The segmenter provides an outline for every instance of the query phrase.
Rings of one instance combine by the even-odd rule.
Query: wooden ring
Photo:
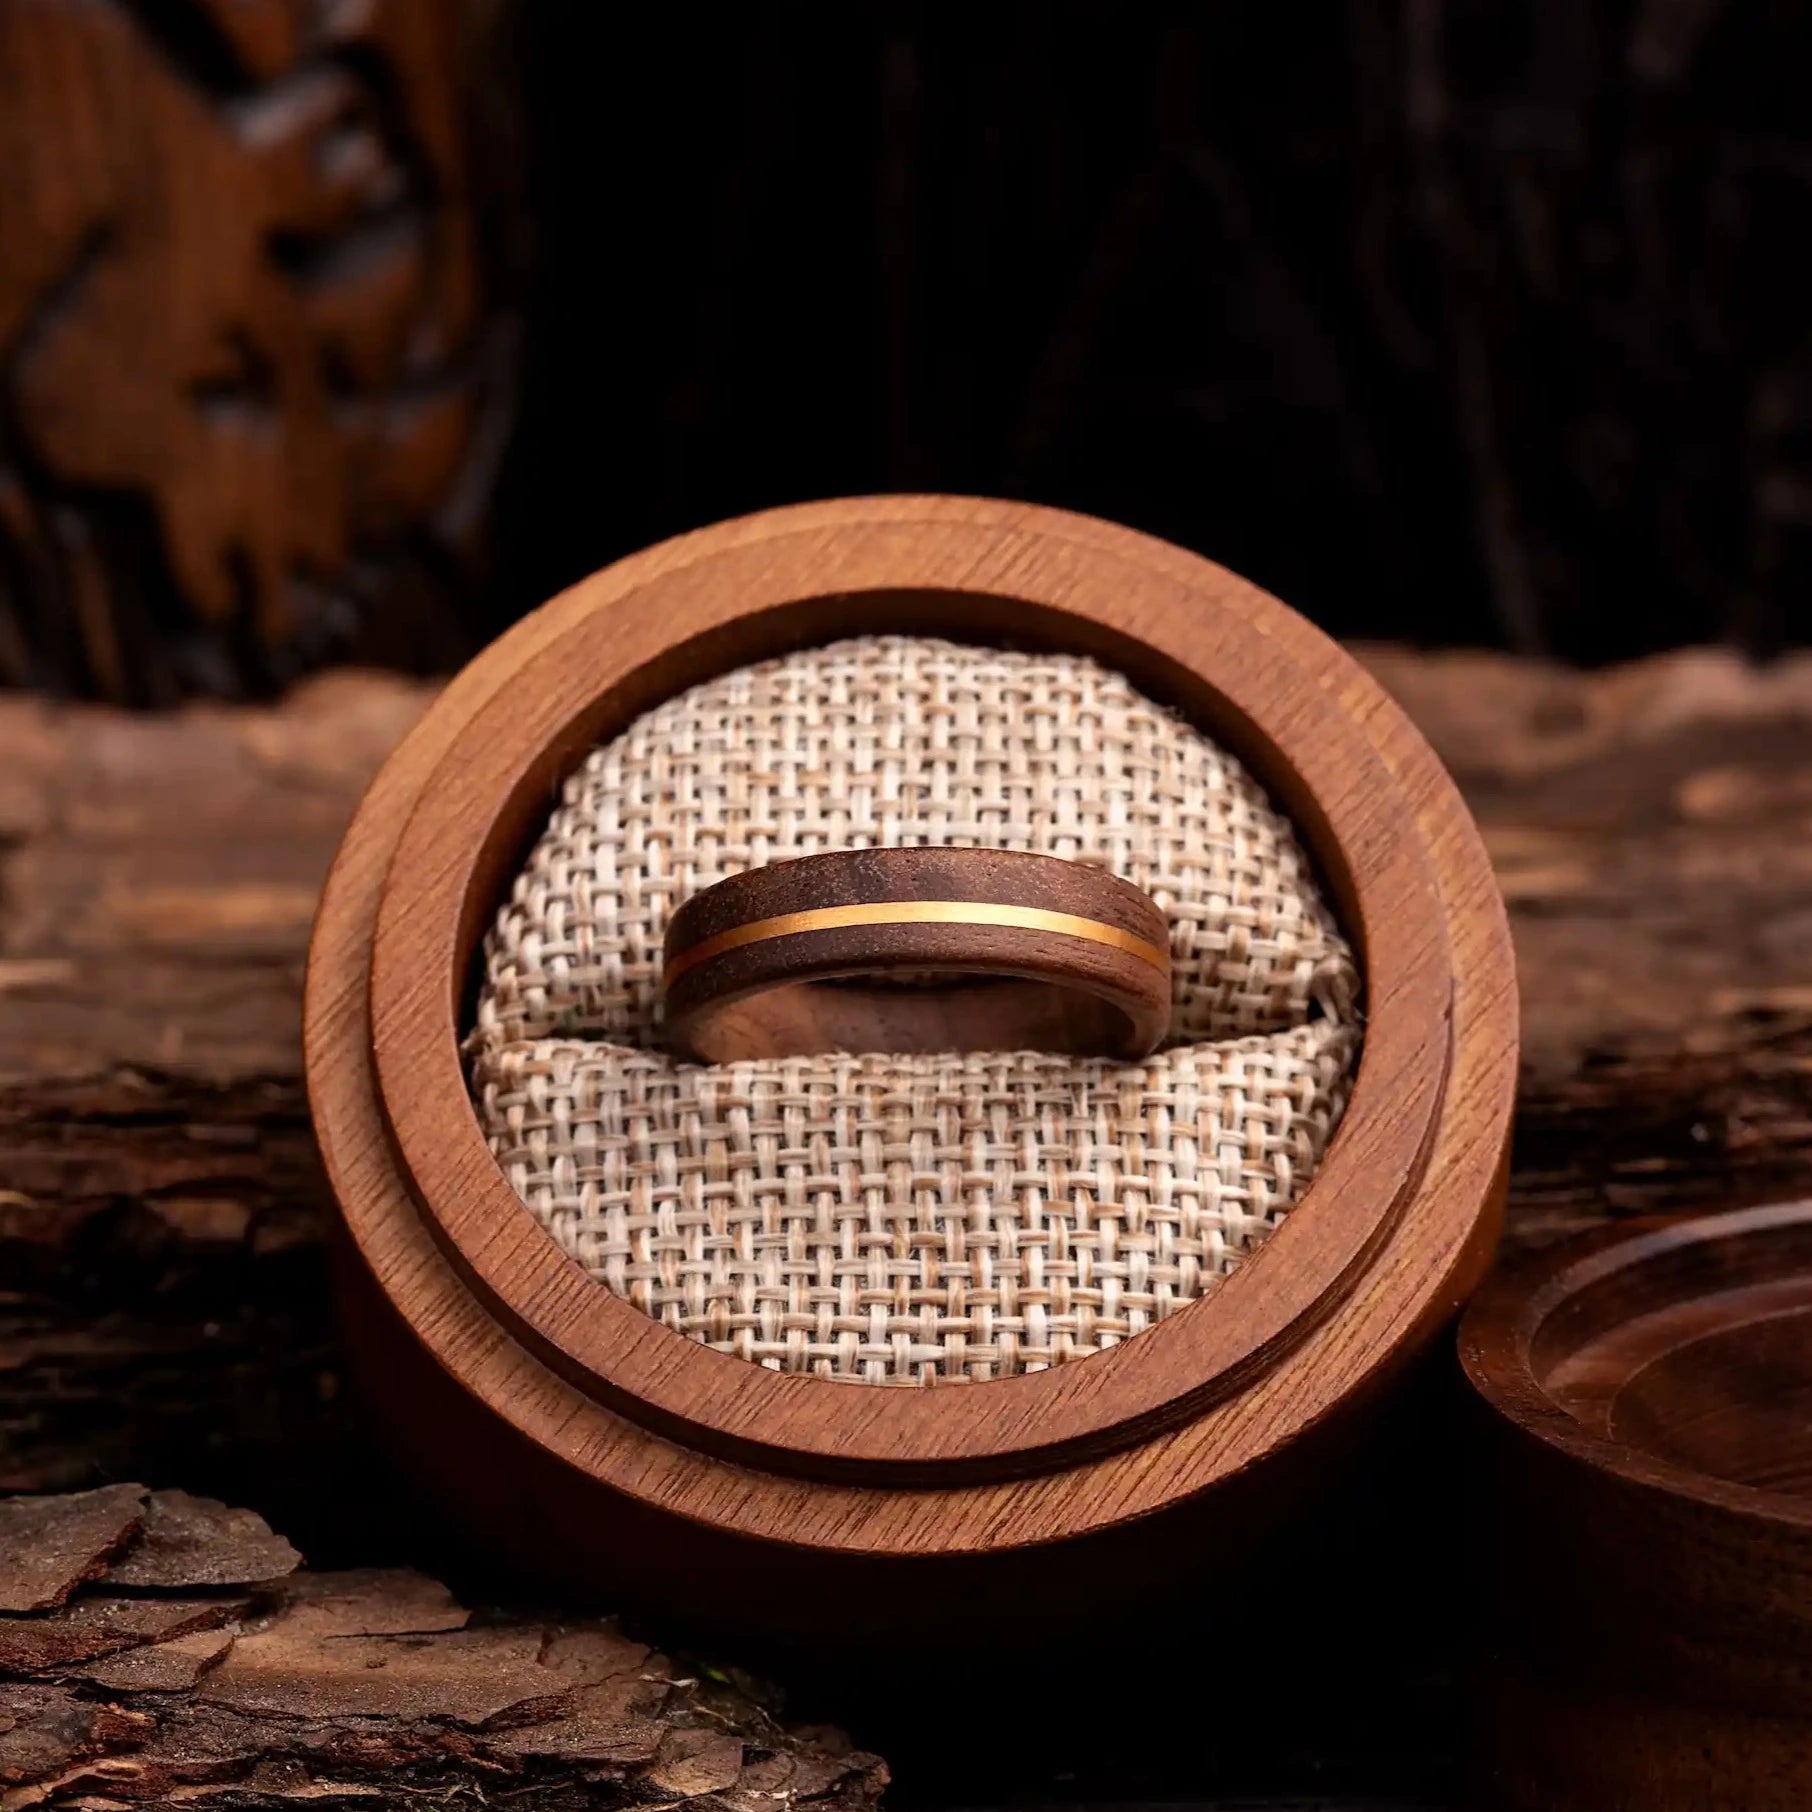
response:
[[[836,851],[763,866],[718,881],[685,901],[671,919],[664,943],[663,999],[668,1037],[681,1053],[708,1062],[780,1057],[830,1050],[1045,1050],[1137,1060],[1153,1050],[1169,1025],[1171,994],[1166,917],[1144,891],[1098,867],[1039,854],[936,846]]]

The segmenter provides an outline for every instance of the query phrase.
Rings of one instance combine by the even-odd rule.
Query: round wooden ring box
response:
[[[1493,1616],[1485,1749],[1498,1802],[1544,1812],[1733,1808],[1777,1812],[1812,1804],[1812,1203],[1792,1203],[1608,1230],[1535,1253],[1493,1277],[1467,1312],[1459,1339],[1465,1371],[1492,1412],[1490,1504],[1498,1523],[1487,1593]]]
[[[354,1361],[393,1439],[451,1517],[490,1547],[564,1583],[724,1626],[803,1635],[847,1624],[850,1591],[862,1591],[865,1629],[934,1634],[979,1602],[1071,1615],[1092,1579],[1184,1581],[1208,1568],[1204,1532],[1313,1495],[1317,1466],[1383,1384],[1457,1309],[1488,1263],[1499,1224],[1516,1060],[1516,1001],[1507,929],[1484,850],[1449,778],[1399,710],[1352,659],[1283,605],[1213,564],[1118,527],[1046,509],[957,498],[888,497],[801,506],[719,525],[632,556],[584,581],[517,626],[456,678],[384,768],[349,830],[319,911],[307,987],[307,1070],[315,1125],[345,1226],[345,1319]],[[1041,1371],[936,1389],[868,1388],[768,1370],[684,1339],[596,1284],[533,1218],[490,1155],[468,1094],[459,1044],[484,929],[561,781],[588,749],[661,701],[731,667],[855,634],[886,631],[1080,654],[1109,665],[1230,747],[1269,788],[1305,839],[1364,965],[1367,1029],[1347,1108],[1314,1178],[1282,1226],[1202,1300],[1106,1352]]]

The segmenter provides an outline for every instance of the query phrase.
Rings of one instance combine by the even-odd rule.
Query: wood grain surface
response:
[[[275,710],[194,708],[156,720],[0,698],[0,1247],[6,1275],[0,1433],[5,1489],[38,1490],[138,1477],[258,1506],[320,1566],[432,1558],[435,1531],[394,1489],[348,1398],[326,1282],[325,1201],[299,1081],[299,974],[315,895],[359,793],[432,694],[385,678],[343,674],[312,682]],[[1759,668],[1704,650],[1586,675],[1501,656],[1360,650],[1457,776],[1491,852],[1517,944],[1525,1035],[1508,1241],[1517,1248],[1635,1214],[1720,1208],[1812,1192],[1812,661]],[[1370,1634],[1289,1652],[1291,1714],[1281,1723],[1246,1708],[1264,1756],[1239,1764],[1193,1750],[1189,1778],[1243,1792],[1294,1784],[1301,1804],[1459,1804],[1442,1789],[1455,1737],[1453,1667],[1465,1650],[1464,1606],[1449,1596],[1420,1612],[1393,1598]],[[1177,1777],[1133,1743],[1110,1772],[1059,1783],[1028,1750],[1004,1744],[996,1759],[1018,1793],[1128,1795]],[[1374,1572],[1414,1537],[1439,1552],[1442,1500],[1390,1497],[1386,1513],[1355,1525]],[[947,1805],[984,1791],[981,1761],[965,1756],[959,1778],[934,1767]]]
[[[1487,1765],[1503,1804],[1532,1812],[1741,1807],[1747,1812],[1790,1812],[1812,1798],[1812,1332],[1812,1203],[1793,1202],[1607,1230],[1527,1254],[1493,1278],[1470,1306],[1460,1332],[1460,1359],[1486,1406],[1491,1485],[1480,1501],[1494,1523]]]
[[[732,875],[682,902],[666,933],[661,987],[664,1029],[674,1049],[709,1063],[826,1052],[1037,1049],[1135,1060],[1147,1056],[1169,1028],[1172,1002],[1168,927],[1161,908],[1137,887],[1089,864],[1021,852],[956,848],[884,848],[825,852]]]
[[[145,704],[188,692],[262,690],[346,649],[422,670],[458,652],[490,486],[511,399],[510,331],[491,293],[508,232],[481,233],[486,191],[509,188],[505,109],[475,107],[475,71],[497,84],[493,0],[453,8],[424,0],[317,9],[275,0],[200,0],[174,7],[123,0],[10,0],[0,11],[0,161],[8,171],[0,278],[5,434],[0,439],[0,678]]]

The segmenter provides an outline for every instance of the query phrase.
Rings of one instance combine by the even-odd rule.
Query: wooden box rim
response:
[[[1355,662],[1284,606],[1212,564],[1114,526],[1030,506],[944,498],[879,498],[798,507],[716,526],[617,563],[529,617],[456,679],[379,776],[348,836],[324,897],[310,963],[306,1058],[313,1109],[333,1186],[358,1256],[437,1361],[493,1412],[610,1489],[744,1533],[887,1552],[998,1546],[1060,1537],[1162,1508],[1286,1443],[1413,1348],[1475,1282],[1496,1236],[1514,1069],[1515,1007],[1509,944],[1487,862],[1449,780],[1406,720]],[[1371,1017],[1352,1104],[1316,1179],[1283,1227],[1209,1298],[1106,1354],[1010,1380],[917,1391],[781,1376],[683,1340],[600,1290],[530,1216],[485,1149],[458,1058],[459,1010],[483,925],[561,778],[590,745],[660,699],[723,669],[801,645],[885,629],[1067,647],[1105,659],[1227,741],[1278,795],[1320,860],[1364,955]],[[1345,1343],[1381,1311],[1387,1318],[1357,1349]]]
[[[1719,1478],[1589,1427],[1552,1396],[1538,1376],[1532,1350],[1546,1323],[1584,1290],[1660,1259],[1720,1244],[1790,1242],[1812,1266],[1812,1202],[1792,1201],[1690,1216],[1673,1215],[1608,1226],[1519,1256],[1496,1273],[1468,1307],[1460,1328],[1461,1363],[1476,1392],[1507,1424],[1564,1457],[1587,1480],[1616,1481],[1738,1519],[1812,1537],[1812,1499]]]

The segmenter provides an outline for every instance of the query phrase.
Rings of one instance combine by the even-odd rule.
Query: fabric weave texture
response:
[[[1082,1358],[1134,1336],[1205,1295],[1280,1224],[1315,1171],[1342,1111],[1362,1040],[1358,967],[1292,827],[1238,760],[1113,671],[1081,657],[981,649],[907,636],[846,640],[725,674],[651,710],[577,768],[491,930],[469,1056],[475,1103],[496,1160],[533,1215],[594,1280],[680,1334],[775,1369],[870,1384],[984,1381]],[[661,1049],[658,984],[666,919],[689,894],[750,866],[837,848],[943,843],[1031,851],[1100,865],[1150,891],[1170,922],[1174,1009],[1168,1042],[1144,1063],[1123,1064],[1034,1053],[842,1054],[706,1066],[675,1061]]]

